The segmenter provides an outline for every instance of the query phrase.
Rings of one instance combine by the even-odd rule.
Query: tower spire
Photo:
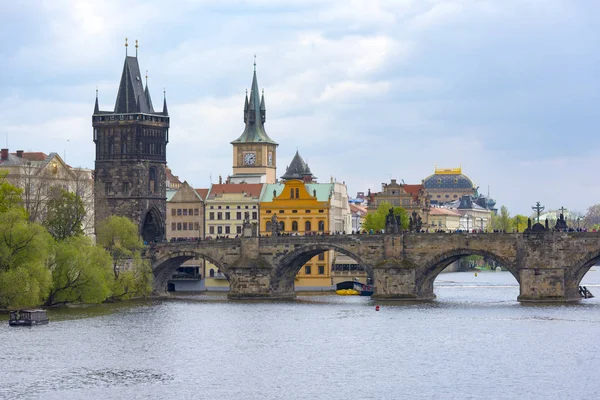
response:
[[[94,114],[98,114],[99,112],[98,94],[98,87],[96,87],[96,97],[95,101]]]
[[[135,43],[135,48],[136,50],[135,49],[136,59],[138,56],[138,41],[136,38]]]
[[[163,106],[163,115],[168,116],[168,111],[166,97],[166,90],[164,87],[163,90],[164,99]]]
[[[128,39],[126,36],[125,41],[125,46],[126,58],[128,54]]]

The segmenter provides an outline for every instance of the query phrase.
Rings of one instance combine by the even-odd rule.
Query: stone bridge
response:
[[[230,286],[229,299],[289,299],[295,297],[294,278],[308,260],[324,251],[333,250],[351,257],[364,267],[372,278],[375,286],[373,297],[383,299],[428,300],[435,298],[433,283],[440,272],[451,263],[465,256],[478,255],[489,257],[510,271],[520,285],[519,301],[579,301],[578,285],[585,274],[600,258],[600,233],[566,232],[540,232],[536,233],[451,233],[408,233],[402,234],[250,237],[201,241],[156,243],[146,249],[145,256],[151,259],[154,275],[154,289],[156,293],[165,293],[168,279],[184,261],[197,257],[203,258],[214,264],[227,276]]]

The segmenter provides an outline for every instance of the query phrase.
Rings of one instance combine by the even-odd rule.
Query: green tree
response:
[[[390,208],[392,208],[391,204],[384,202],[380,204],[375,212],[369,213],[365,216],[365,219],[362,225],[362,229],[366,231],[374,230],[374,232],[378,232],[385,228],[385,222]],[[409,217],[407,212],[404,208],[400,207],[393,207],[393,211],[395,216],[400,216],[401,220],[401,225],[400,229],[408,229],[409,223]]]
[[[139,235],[138,228],[132,221],[125,217],[111,216],[100,223],[97,229],[97,243],[109,252],[113,260],[113,270],[115,278],[119,278],[120,267],[124,266],[124,262],[134,258],[144,246]]]
[[[52,274],[52,286],[44,304],[48,306],[77,302],[82,303],[99,303],[105,300],[111,293],[111,285],[113,280],[112,261],[108,252],[102,248],[93,244],[90,238],[82,236],[70,238],[57,242],[53,261],[50,267]]]
[[[121,272],[114,280],[111,289],[113,294],[111,298],[114,300],[125,300],[137,297],[146,297],[151,293],[153,277],[151,265],[148,260],[144,260],[137,254],[133,260],[131,268],[128,268]]]
[[[23,191],[13,185],[7,180],[8,172],[6,171],[0,170],[0,213],[6,212],[12,208],[22,207],[22,200],[21,196]]]
[[[508,232],[512,231],[512,220],[510,216],[510,214],[507,207],[506,206],[502,206],[495,222],[496,224],[495,230],[496,229]]]
[[[524,215],[518,214],[516,216],[512,218],[512,224],[513,228],[519,232],[524,232],[526,228],[527,230],[528,224],[528,217]]]
[[[85,216],[85,208],[83,202],[79,196],[74,193],[69,192],[63,189],[58,189],[48,202],[46,209],[46,216],[43,224],[54,238],[59,241],[74,236],[83,235],[82,222]]]
[[[22,307],[35,306],[42,303],[50,288],[51,278],[50,272],[47,267],[51,254],[53,239],[42,226],[28,222],[24,210],[19,208],[12,208],[0,215],[0,307]]]

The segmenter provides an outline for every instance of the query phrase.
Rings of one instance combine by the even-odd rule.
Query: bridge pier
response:
[[[373,272],[375,291],[372,298],[376,299],[393,300],[403,300],[426,301],[434,299],[436,297],[433,291],[433,282],[418,282],[418,268],[404,260],[400,261],[396,260],[387,260],[386,262],[373,268]]]
[[[524,302],[562,302],[579,301],[580,297],[577,290],[577,284],[573,285],[566,276],[564,268],[524,268],[519,271],[520,281],[520,294],[517,301]]]
[[[283,290],[277,291],[272,290],[271,285],[271,277],[272,267],[263,259],[257,258],[255,259],[241,258],[230,268],[230,289],[228,294],[228,298],[234,300],[272,300],[291,299],[295,298],[295,293],[292,286],[290,291]]]

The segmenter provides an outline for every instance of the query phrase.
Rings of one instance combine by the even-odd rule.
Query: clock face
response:
[[[272,158],[273,156],[273,155],[270,151],[268,154],[268,166],[272,166],[273,162]]]
[[[249,165],[254,165],[256,162],[256,154],[254,153],[248,153],[244,154],[244,164]]]

